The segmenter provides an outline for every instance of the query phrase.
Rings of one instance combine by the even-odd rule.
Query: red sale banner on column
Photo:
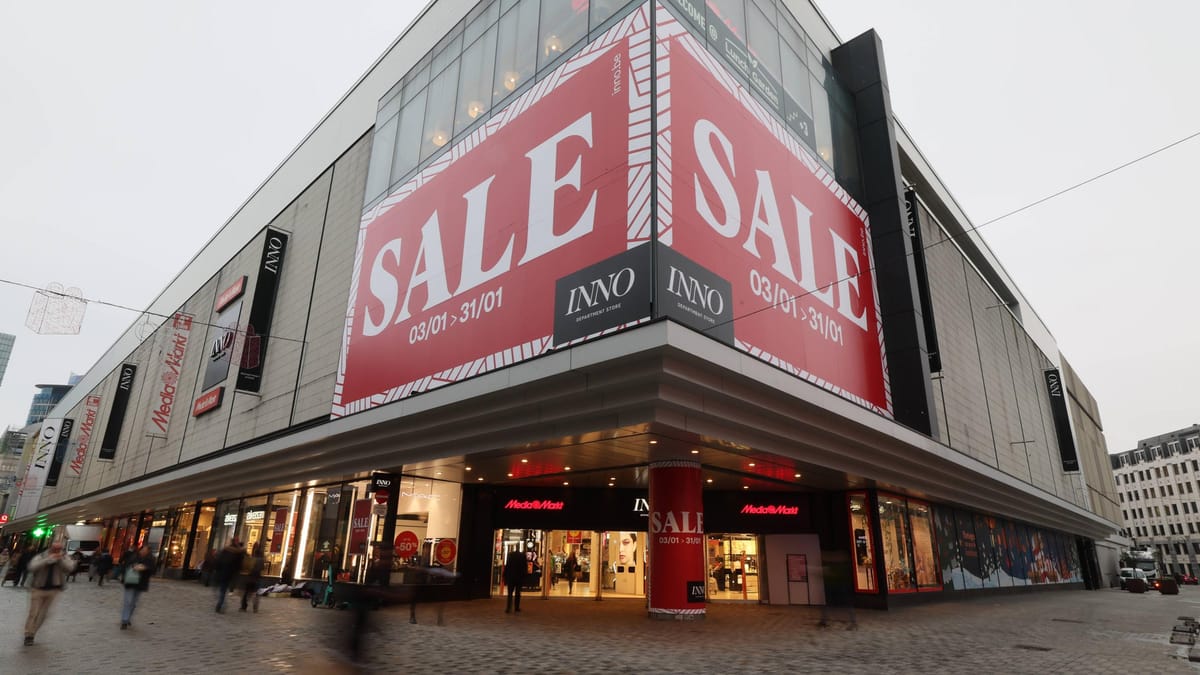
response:
[[[626,295],[636,282],[649,287],[649,254],[644,255],[646,270],[618,264],[601,290],[582,277],[573,286],[559,281],[649,241],[649,35],[648,6],[635,11],[544,78],[364,215],[361,226],[332,416],[350,414],[528,359],[554,348],[650,318],[649,303],[614,302],[599,308],[597,298]],[[562,325],[556,341],[556,302],[577,318]]]
[[[282,549],[288,522],[288,514],[289,510],[286,508],[278,508],[275,512],[270,548],[270,553],[280,553]]]
[[[667,122],[659,130],[660,196],[658,218],[659,240],[673,251],[658,273],[666,294],[659,311],[806,380],[882,414],[892,415],[867,215],[799,141],[660,5],[658,11],[658,118]]]
[[[372,504],[372,499],[360,499],[355,501],[353,508],[348,553],[355,554],[365,553],[369,534]]]
[[[649,492],[649,563],[650,569],[649,612],[652,616],[701,615],[705,613],[707,569],[705,561],[701,467],[697,461],[664,461],[650,463]]]

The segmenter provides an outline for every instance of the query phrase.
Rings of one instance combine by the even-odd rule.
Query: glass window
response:
[[[542,1],[539,32],[537,68],[541,68],[554,61],[585,36],[587,29],[587,2]]]
[[[867,495],[859,493],[848,495],[851,532],[854,550],[855,587],[857,591],[877,591],[878,587],[875,578],[875,573],[871,515]]]
[[[421,134],[425,111],[426,90],[422,90],[418,96],[402,111],[396,136],[396,147],[392,158],[391,177],[391,183],[395,183],[406,175],[418,165],[421,145]]]
[[[498,102],[530,81],[535,70],[537,41],[538,7],[537,0],[521,0],[519,5],[501,17],[498,32],[498,44],[494,76],[493,103]]]
[[[170,531],[165,547],[164,564],[169,569],[181,569],[184,565],[188,538],[195,518],[195,506],[187,506],[175,510],[171,518]]]
[[[461,53],[463,41],[462,31],[457,29],[441,40],[438,45],[434,47],[431,69],[431,73],[435,76],[457,59]]]
[[[365,202],[371,202],[383,195],[389,186],[390,182],[390,170],[392,162],[392,154],[395,147],[395,139],[399,116],[394,116],[381,127],[377,127],[373,140],[365,194]]]
[[[301,504],[299,491],[273,495],[270,507],[268,511],[266,525],[264,532],[267,543],[264,553],[264,574],[268,575],[279,574],[284,568],[296,537],[298,524],[297,509]]]
[[[430,57],[427,55],[418,66],[416,66],[403,78],[403,104],[406,105],[422,92],[429,81],[430,73]]]
[[[745,9],[743,0],[707,0],[709,22],[723,24],[743,45],[746,41],[746,30]]]
[[[481,3],[469,13],[465,21],[466,25],[464,31],[464,44],[469,45],[473,42],[495,23],[499,16],[500,6],[498,2],[486,2]]]
[[[243,506],[243,511],[238,532],[238,538],[249,551],[252,551],[254,546],[264,541],[264,526],[266,522],[267,506],[267,496],[262,496],[245,500]]]
[[[909,539],[907,512],[904,499],[880,493],[879,498],[880,527],[882,536],[885,571],[887,575],[889,592],[902,592],[915,590],[913,575],[913,562],[909,552],[908,543]]]
[[[458,85],[459,61],[456,61],[436,76],[429,86],[427,100],[420,155],[422,160],[430,156],[448,143],[452,135],[455,103]]]
[[[455,135],[466,129],[491,107],[493,65],[496,49],[496,29],[492,28],[480,39],[467,48],[462,57],[460,87],[458,96],[454,126]]]
[[[947,590],[960,590],[964,589],[960,556],[960,549],[954,513],[952,509],[940,506],[935,509],[937,536],[942,573],[942,581]]]
[[[861,196],[861,178],[859,168],[857,142],[853,118],[841,110],[833,109],[831,116],[831,133],[835,155],[833,164],[838,183],[855,195]]]
[[[766,70],[777,82],[781,80],[779,34],[777,28],[777,20],[774,6],[767,3],[757,3],[750,3],[747,14],[748,46],[751,53],[758,59],[759,67]]]
[[[235,499],[219,503],[217,508],[213,531],[214,532],[212,546],[219,550],[229,543],[236,533],[240,501]]]
[[[211,551],[215,554],[215,543],[211,536],[213,520],[216,508],[214,504],[205,504],[201,506],[196,525],[196,532],[191,551],[187,564],[189,570],[199,570],[201,564],[204,560],[207,553]]]
[[[591,0],[589,8],[590,16],[589,25],[592,30],[597,28],[617,13],[621,8],[630,3],[630,0]]]
[[[976,533],[974,518],[970,512],[956,511],[956,520],[962,565],[964,588],[969,589],[983,588],[983,571],[981,562],[979,542]]]
[[[817,154],[829,166],[833,165],[834,151],[829,106],[821,81],[814,77],[810,76],[810,80],[813,94],[812,98],[814,127]]]
[[[790,49],[786,48],[781,50],[782,66],[782,81],[785,95],[783,113],[786,123],[810,148],[815,146],[815,138],[813,128],[811,87],[809,74],[802,57]]]
[[[938,573],[939,567],[934,547],[934,540],[932,518],[929,506],[923,503],[909,501],[909,513],[911,521],[912,545],[914,567],[917,589],[932,589],[941,588]]]

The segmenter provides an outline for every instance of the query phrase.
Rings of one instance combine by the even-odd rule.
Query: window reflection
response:
[[[449,142],[453,132],[454,109],[458,85],[459,62],[457,60],[434,78],[429,87],[426,104],[426,111],[420,157],[424,159]]]
[[[461,68],[461,81],[455,118],[454,131],[456,135],[468,127],[491,107],[491,100],[493,85],[493,72],[491,60],[495,54],[496,38],[496,28],[493,27],[486,32],[483,37],[468,47],[463,54]]]
[[[493,101],[498,102],[531,79],[535,69],[537,41],[538,0],[522,0],[519,4],[503,16],[499,22],[498,43],[494,73]]]
[[[542,1],[541,7],[538,61],[539,69],[555,60],[582,38],[587,32],[588,9],[586,1]]]
[[[422,90],[404,109],[401,113],[391,171],[392,184],[409,173],[418,164],[421,141],[421,132],[424,119],[426,90]]]
[[[853,559],[855,574],[855,588],[859,591],[877,591],[877,586],[875,577],[873,541],[871,536],[872,525],[868,499],[865,494],[853,494],[848,497],[850,516],[850,523],[854,552]]]
[[[887,577],[889,592],[914,590],[912,559],[908,547],[908,523],[906,506],[903,499],[889,495],[879,494],[880,527],[882,536],[885,570]]]

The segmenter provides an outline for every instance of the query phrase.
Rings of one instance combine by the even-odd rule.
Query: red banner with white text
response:
[[[673,318],[671,302],[683,307],[682,317],[708,315],[710,325],[691,325],[777,367],[882,414],[892,415],[867,215],[799,141],[738,82],[712,54],[660,5],[658,28],[659,59],[668,63],[658,71],[658,117],[667,123],[658,132],[660,173],[659,240],[673,251],[658,273],[666,290],[660,311]],[[728,288],[731,299],[716,292]]]
[[[633,12],[459,142],[362,217],[332,415],[337,418],[528,359],[552,349],[650,319],[649,304],[596,307],[596,294],[585,279],[568,289],[560,281],[649,241],[649,28],[647,6]],[[631,267],[626,275],[612,274],[619,284],[603,291],[622,295],[642,272]],[[555,322],[558,301],[581,316],[564,329]]]

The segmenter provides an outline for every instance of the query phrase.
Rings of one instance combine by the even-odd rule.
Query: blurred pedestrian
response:
[[[507,587],[507,599],[505,613],[520,612],[521,591],[528,571],[528,563],[526,555],[515,548],[508,553],[504,570],[504,580]]]
[[[100,551],[94,555],[95,560],[94,564],[95,570],[95,575],[98,579],[98,586],[103,586],[106,577],[111,571],[113,567],[113,559],[111,553],[107,551]]]
[[[200,577],[202,582],[206,587],[210,586],[212,580],[215,575],[215,571],[217,555],[216,549],[209,549],[200,565]]]
[[[215,611],[219,613],[223,612],[224,605],[226,597],[241,567],[242,561],[245,555],[245,549],[234,536],[217,556],[214,572],[218,588],[218,593]]]
[[[822,552],[822,569],[825,592],[825,603],[822,607],[821,616],[818,627],[827,628],[832,618],[832,609],[836,607],[844,607],[847,611],[848,623],[847,630],[853,630],[857,628],[851,565],[848,553],[843,551]]]
[[[243,565],[243,592],[240,609],[243,612],[247,610],[248,600],[252,599],[253,612],[257,614],[259,607],[259,599],[258,590],[264,567],[263,548],[263,543],[256,543],[251,554]]]
[[[32,546],[26,546],[21,551],[15,565],[14,588],[18,586],[24,586],[26,580],[28,575],[28,566],[36,553]]]
[[[573,593],[573,587],[579,570],[578,560],[573,550],[568,556],[563,566],[563,572],[567,578],[569,594]]]
[[[148,545],[143,545],[135,555],[127,561],[122,579],[124,590],[124,599],[120,626],[123,631],[131,625],[131,619],[141,594],[148,590],[149,581],[155,570],[155,560]]]
[[[364,662],[366,652],[364,638],[369,631],[370,611],[382,605],[390,579],[392,564],[392,551],[382,546],[375,548],[375,554],[367,569],[364,585],[347,584],[348,596],[346,601],[351,611],[351,622],[347,647],[348,653],[352,660],[359,663]]]
[[[74,561],[63,553],[63,548],[61,542],[55,542],[44,552],[36,556],[28,563],[27,570],[31,576],[31,585],[29,609],[24,630],[24,642],[26,646],[33,645],[36,633],[44,621],[50,608],[63,588],[63,584],[67,574],[71,573],[75,567]]]

